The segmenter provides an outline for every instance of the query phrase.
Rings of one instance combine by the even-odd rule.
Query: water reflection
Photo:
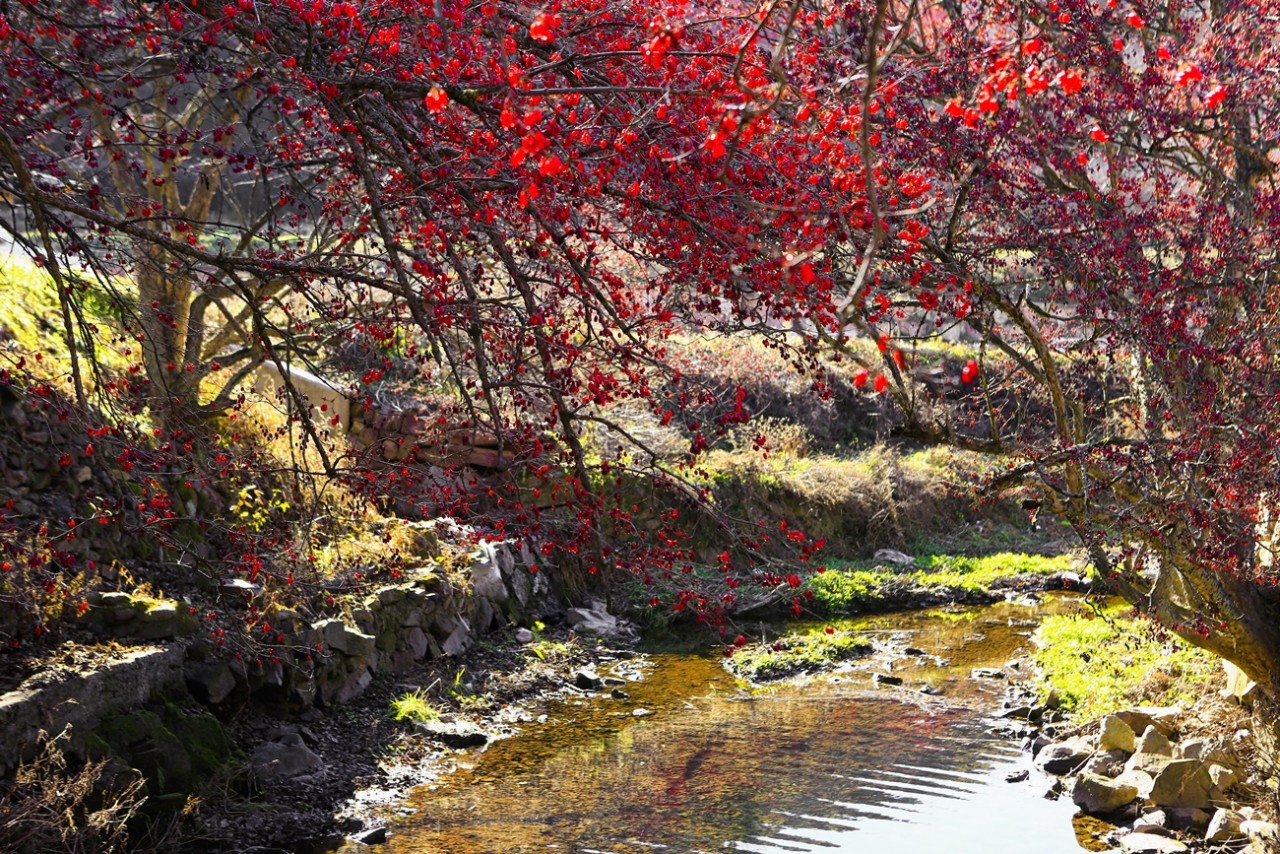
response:
[[[1072,805],[1041,799],[1045,780],[1008,784],[1004,776],[1028,764],[1015,745],[987,733],[990,724],[973,709],[872,697],[824,682],[760,696],[743,697],[715,660],[663,654],[647,681],[630,686],[630,701],[599,700],[559,708],[549,722],[489,749],[435,790],[421,792],[411,804],[420,811],[394,829],[387,850],[420,854],[489,854],[493,852],[828,852],[949,852],[978,854],[1079,852],[1070,820]],[[965,655],[964,667],[1003,662],[1022,640],[1018,623],[986,611],[981,627],[968,620],[941,619],[983,639],[967,642],[991,647],[979,655]],[[916,643],[952,657],[958,648],[917,628]],[[952,671],[922,667],[921,679]],[[637,706],[653,711],[648,717],[631,716]]]

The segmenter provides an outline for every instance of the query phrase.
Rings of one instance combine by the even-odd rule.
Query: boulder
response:
[[[325,643],[329,648],[353,657],[363,657],[371,653],[375,648],[376,638],[346,624],[343,620],[334,618],[321,621],[315,625],[321,633]]]
[[[1240,823],[1240,829],[1247,837],[1253,845],[1264,851],[1275,851],[1280,850],[1280,828],[1275,823],[1257,819],[1248,819]]]
[[[1151,775],[1143,771],[1134,769],[1136,770],[1126,770],[1115,778],[1117,782],[1123,782],[1132,785],[1138,789],[1139,797],[1145,800],[1149,798],[1154,782]]]
[[[1174,746],[1167,736],[1153,725],[1148,725],[1135,743],[1134,752],[1169,757],[1174,756]]]
[[[1046,773],[1059,775],[1071,773],[1085,762],[1092,752],[1090,745],[1085,739],[1077,737],[1047,745],[1037,753],[1034,764]]]
[[[874,560],[878,562],[894,564],[900,566],[909,566],[914,565],[916,559],[900,551],[887,548],[883,548],[876,551],[874,555]]]
[[[1207,828],[1205,838],[1208,843],[1223,844],[1244,840],[1248,836],[1241,830],[1241,824],[1245,820],[1243,815],[1233,809],[1219,808],[1215,812]]]
[[[1168,826],[1168,818],[1164,810],[1152,809],[1137,817],[1134,822],[1132,828],[1133,832],[1147,832],[1162,835],[1169,833]]]
[[[298,738],[293,744],[274,741],[262,744],[252,754],[250,764],[254,772],[261,780],[286,779],[314,773],[323,769],[323,761]]]
[[[574,672],[574,684],[577,688],[594,691],[601,690],[604,686],[602,678],[591,668],[583,667]]]
[[[479,747],[488,743],[489,737],[487,733],[476,725],[467,721],[455,721],[435,720],[418,722],[415,726],[418,732],[440,741],[450,747],[457,748]]]
[[[1134,732],[1122,718],[1116,715],[1106,715],[1101,722],[1099,741],[1099,749],[1105,751],[1119,750],[1131,755],[1136,750],[1136,737]]]
[[[1136,733],[1143,733],[1147,727],[1153,726],[1166,736],[1172,736],[1178,732],[1178,719],[1181,714],[1181,709],[1174,707],[1151,707],[1147,706],[1123,710],[1114,713],[1122,720]]]
[[[1197,808],[1175,808],[1166,810],[1168,818],[1168,826],[1176,830],[1203,833],[1212,817],[1210,813],[1205,810]]]
[[[1178,840],[1151,833],[1131,833],[1119,839],[1121,850],[1130,854],[1176,854],[1189,851],[1188,846]]]
[[[1091,815],[1103,815],[1115,812],[1130,803],[1138,797],[1138,788],[1128,783],[1114,780],[1101,775],[1085,772],[1078,777],[1072,789],[1072,801],[1085,812]]]
[[[617,631],[618,625],[617,618],[601,608],[571,608],[566,611],[565,616],[567,622],[577,633],[605,636],[612,634]]]
[[[1250,708],[1257,694],[1257,683],[1251,679],[1239,668],[1230,662],[1222,660],[1225,678],[1224,688],[1219,692],[1222,699],[1233,700],[1246,708]]]
[[[1149,798],[1156,806],[1205,809],[1212,805],[1213,782],[1205,765],[1196,759],[1171,760],[1154,778],[1153,786]]]
[[[1112,750],[1098,752],[1091,756],[1082,769],[1082,773],[1090,773],[1109,778],[1117,777],[1125,770],[1126,754],[1123,750]]]

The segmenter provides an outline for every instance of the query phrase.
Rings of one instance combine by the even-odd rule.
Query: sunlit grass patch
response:
[[[1139,704],[1189,706],[1216,687],[1221,677],[1220,660],[1170,634],[1155,632],[1150,624],[1121,616],[1128,606],[1115,606],[1101,616],[1092,613],[1046,616],[1034,636],[1037,646],[1034,659],[1041,672],[1039,679],[1042,692],[1055,691],[1062,708],[1084,719],[1092,719],[1124,707]]]
[[[440,711],[433,705],[424,692],[420,691],[406,693],[391,701],[391,712],[393,720],[400,722],[421,722],[438,720],[441,715]]]
[[[753,681],[769,681],[803,673],[817,672],[838,663],[862,657],[872,652],[873,647],[864,635],[843,631],[828,633],[823,629],[805,633],[788,635],[774,642],[742,647],[726,663],[735,676]]]

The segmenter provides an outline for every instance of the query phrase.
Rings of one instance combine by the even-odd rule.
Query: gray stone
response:
[[[605,636],[612,634],[618,629],[617,618],[601,609],[571,608],[565,612],[566,621],[577,633]]]
[[[453,721],[435,720],[418,722],[415,727],[419,732],[440,741],[448,746],[456,748],[478,747],[488,743],[489,737],[487,733],[474,724],[466,721]]]
[[[1144,813],[1135,820],[1132,827],[1133,832],[1150,832],[1159,835],[1169,834],[1167,814],[1162,810],[1155,809]]]
[[[1083,767],[1082,772],[1095,774],[1110,778],[1116,777],[1124,771],[1127,757],[1123,750],[1109,750],[1104,752],[1100,751],[1094,754]]]
[[[509,594],[501,573],[495,551],[499,544],[481,543],[470,569],[472,585],[476,595],[496,603],[502,603],[508,600]]]
[[[1136,742],[1134,752],[1155,755],[1170,757],[1174,756],[1174,747],[1171,741],[1153,725],[1148,725]]]
[[[372,683],[372,674],[367,667],[361,667],[354,673],[350,674],[339,686],[334,696],[334,700],[340,704],[348,702],[363,692]]]
[[[1247,835],[1240,829],[1244,818],[1239,812],[1231,809],[1221,808],[1216,810],[1207,828],[1205,837],[1207,842],[1219,844],[1234,842],[1246,839]]]
[[[515,638],[518,643],[531,643],[534,639],[534,634],[529,628],[518,628],[515,633]]]
[[[394,604],[403,600],[405,596],[405,592],[403,588],[395,586],[385,586],[380,588],[375,592],[379,603],[385,606]]]
[[[873,674],[873,682],[878,685],[898,686],[903,684],[903,680],[901,677],[878,673]]]
[[[1188,846],[1177,840],[1151,833],[1130,833],[1120,839],[1121,850],[1133,854],[1176,854],[1189,851]]]
[[[1172,757],[1162,755],[1139,752],[1133,754],[1126,763],[1126,769],[1142,771],[1154,776],[1172,761]]]
[[[603,688],[604,684],[601,678],[593,669],[584,667],[575,671],[573,677],[575,686],[584,690],[599,690]]]
[[[1198,760],[1172,760],[1155,776],[1150,799],[1156,806],[1206,809],[1211,805],[1212,780],[1204,764]]]
[[[427,636],[419,626],[413,626],[406,635],[406,641],[413,656],[414,660],[421,660],[425,658],[429,650],[429,646]]]
[[[1118,750],[1128,754],[1135,752],[1136,738],[1135,733],[1123,719],[1116,715],[1106,715],[1101,722],[1099,740],[1099,749],[1106,751]]]
[[[451,632],[442,645],[444,654],[453,657],[463,654],[471,645],[474,639],[470,626],[465,619],[460,621],[456,628]]]
[[[227,698],[236,686],[236,681],[229,666],[223,661],[212,661],[198,664],[192,663],[185,668],[185,675],[188,688],[197,700],[210,705],[217,705]]]
[[[259,746],[251,756],[250,765],[261,780],[286,779],[314,773],[323,768],[323,760],[307,747],[299,737],[296,743],[268,742]]]
[[[375,649],[376,639],[373,635],[366,634],[347,624],[342,620],[334,618],[321,621],[315,627],[320,629],[325,643],[329,648],[350,656],[358,658],[367,656]]]
[[[907,566],[914,565],[916,559],[898,550],[884,548],[876,551],[874,555],[874,560],[878,562],[890,563],[901,566]]]
[[[1092,773],[1083,773],[1077,779],[1072,790],[1072,801],[1089,815],[1105,815],[1116,811],[1130,803],[1138,797],[1138,790],[1135,786]]]
[[[1090,745],[1082,738],[1077,737],[1045,746],[1036,756],[1035,765],[1047,773],[1060,775],[1070,773],[1082,765],[1089,757],[1092,752]]]
[[[1002,679],[1007,678],[1005,673],[1001,670],[997,668],[985,667],[980,667],[971,669],[971,678],[978,679]]]

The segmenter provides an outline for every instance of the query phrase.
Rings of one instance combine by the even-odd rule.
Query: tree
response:
[[[77,228],[135,243],[128,262],[144,277],[148,257],[198,282],[216,280],[239,292],[259,358],[301,359],[303,341],[355,338],[382,346],[415,329],[402,354],[458,397],[462,423],[442,418],[441,442],[456,428],[491,434],[512,463],[503,480],[458,485],[361,461],[347,472],[368,493],[397,493],[426,513],[457,512],[490,532],[542,537],[548,560],[684,584],[676,600],[712,615],[734,604],[688,582],[695,558],[677,503],[666,498],[652,531],[638,523],[637,481],[700,499],[687,468],[727,427],[750,418],[740,401],[711,401],[670,363],[668,343],[681,330],[752,331],[824,382],[821,353],[849,361],[858,387],[893,396],[899,436],[983,450],[1013,460],[991,489],[1030,484],[1077,531],[1106,582],[1165,623],[1270,683],[1280,677],[1274,562],[1269,558],[1277,394],[1271,327],[1277,245],[1277,94],[1252,85],[1276,63],[1277,34],[1263,2],[1169,3],[1158,9],[1067,0],[1048,3],[792,2],[652,5],[602,0],[530,10],[515,3],[258,1],[231,4],[102,2],[83,9],[6,10],[0,38],[8,74],[0,100],[16,118],[5,147],[14,172],[4,190],[69,245],[90,252]],[[103,203],[86,178],[74,182],[48,155],[50,134],[67,136],[74,151],[118,144],[80,117],[85,60],[65,46],[62,17],[79,36],[155,39],[151,55],[182,57],[177,74],[202,74],[209,103],[242,100],[246,154],[262,174],[261,206],[281,213],[242,253],[222,252],[207,229],[183,238]],[[659,459],[613,415],[622,400],[685,425],[691,448],[682,466]],[[977,355],[943,382],[913,369],[913,344],[945,333],[977,341]],[[757,528],[728,556],[767,588],[782,578],[760,568],[768,534]],[[599,428],[627,438],[630,449],[600,460],[586,439]],[[118,70],[122,103],[154,102],[155,86]],[[282,287],[293,296],[272,314],[258,309],[257,289]],[[164,134],[166,110],[133,109]],[[711,420],[693,416],[694,405],[724,403]],[[105,263],[111,240],[91,248]]]

